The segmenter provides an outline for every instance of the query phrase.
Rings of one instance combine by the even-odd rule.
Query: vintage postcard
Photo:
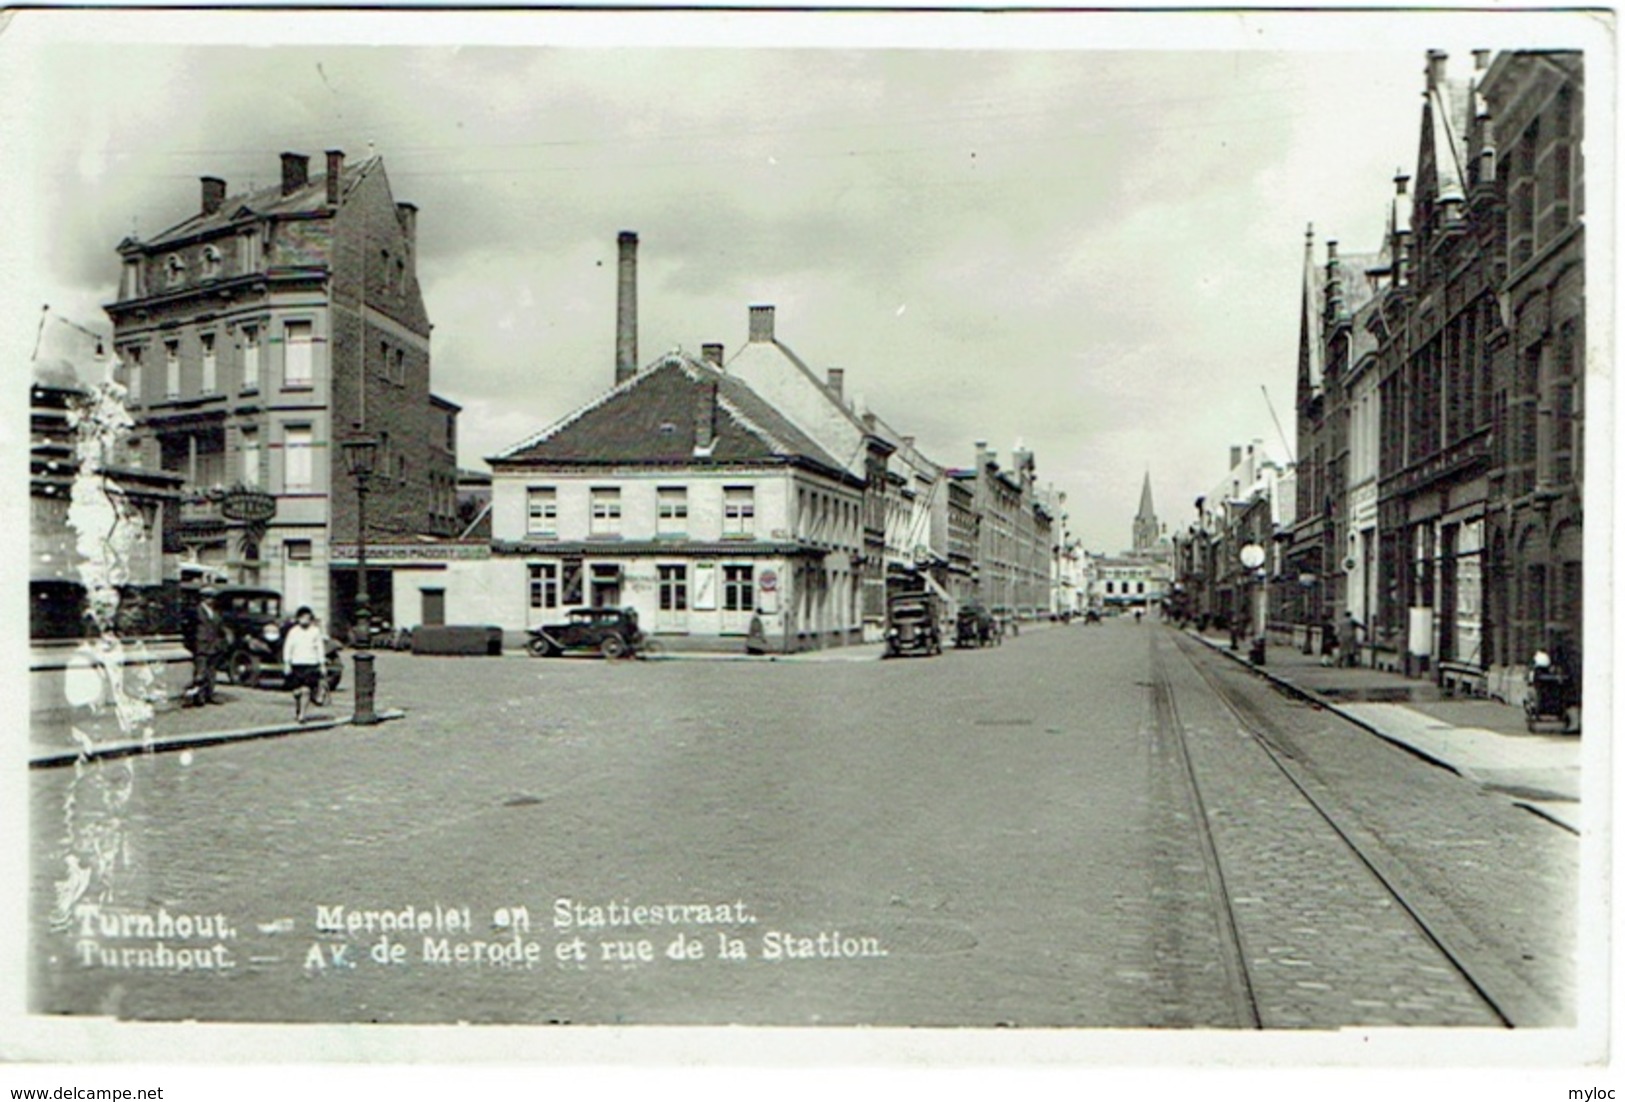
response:
[[[0,33],[5,354],[14,371],[7,532],[15,754],[9,772],[6,1059],[81,1062],[737,1061],[1578,1067],[1606,1057],[1612,644],[1615,26],[1606,12],[280,11],[11,11]]]

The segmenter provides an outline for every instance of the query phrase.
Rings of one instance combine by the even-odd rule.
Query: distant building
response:
[[[340,454],[343,438],[358,430],[379,439],[378,464],[368,501],[369,540],[455,535],[455,406],[430,394],[430,328],[417,277],[416,207],[395,201],[380,158],[347,165],[341,151],[328,151],[325,175],[309,176],[307,156],[284,152],[279,184],[231,196],[224,180],[204,176],[197,213],[146,240],[129,237],[118,246],[122,269],[117,300],[107,305],[136,429],[130,440],[130,465],[178,475],[184,483],[178,541],[184,562],[282,590],[288,605],[311,604],[337,629],[348,622],[356,588],[354,559],[334,554],[335,544],[356,542],[356,493]],[[274,495],[277,510],[260,540],[220,512],[218,490],[238,484]],[[388,590],[386,570],[371,591]]]

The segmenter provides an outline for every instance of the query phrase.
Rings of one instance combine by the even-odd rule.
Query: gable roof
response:
[[[280,183],[226,197],[217,211],[207,214],[199,212],[147,240],[129,240],[129,246],[149,250],[158,249],[173,243],[218,232],[247,219],[278,215],[313,213],[327,209],[326,198],[327,173],[309,177],[304,185],[284,196]],[[382,166],[380,158],[376,155],[344,168],[340,176],[340,197],[349,193],[376,167]]]
[[[744,382],[684,353],[675,351],[533,436],[488,459],[494,465],[619,463],[673,465],[757,462],[805,462],[832,472],[841,472],[840,464]],[[699,447],[695,422],[708,416],[713,426],[710,446]]]

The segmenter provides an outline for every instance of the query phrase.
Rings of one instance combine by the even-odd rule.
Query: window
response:
[[[313,560],[312,541],[308,540],[287,540],[284,544],[286,560],[290,562],[309,562]]]
[[[142,351],[137,345],[124,350],[124,356],[127,367],[126,377],[128,392],[128,404],[137,405],[141,404],[143,394]]]
[[[202,254],[202,274],[204,279],[215,279],[220,276],[222,267],[222,260],[219,249],[212,245],[204,247]]]
[[[259,271],[261,259],[261,246],[259,233],[257,229],[252,229],[239,236],[239,258],[240,268],[243,273],[252,273]]]
[[[284,490],[309,490],[312,485],[312,461],[313,435],[311,425],[288,425],[284,431]]]
[[[1145,591],[1145,582],[1138,582],[1136,585],[1136,592],[1139,594],[1143,594]]]
[[[310,388],[314,383],[312,354],[313,334],[313,324],[309,321],[288,321],[284,328],[284,388]]]
[[[754,592],[753,565],[724,565],[724,582],[723,605],[724,611],[745,612],[754,611]]]
[[[386,341],[379,341],[377,361],[375,371],[378,376],[387,380],[390,376],[390,347]]]
[[[179,347],[177,341],[166,341],[165,346],[165,361],[166,365],[165,382],[165,397],[169,399],[177,399],[180,395],[180,376]]]
[[[240,431],[241,469],[241,480],[245,486],[256,487],[260,486],[260,441],[257,426],[244,426]]]
[[[406,372],[404,358],[404,349],[396,348],[393,352],[392,379],[396,384],[404,386],[406,381]]]
[[[1108,579],[1105,584],[1105,592],[1108,594],[1114,594],[1114,583]]]
[[[383,293],[389,293],[393,290],[392,281],[393,268],[388,250],[381,250]]]
[[[185,263],[178,254],[170,254],[165,261],[166,285],[172,288],[180,286],[184,280],[185,272]]]
[[[529,564],[528,573],[529,606],[533,609],[553,609],[559,606],[559,593],[558,566],[554,563]]]
[[[754,489],[750,487],[724,487],[724,503],[723,536],[728,537],[751,536],[754,531]]]
[[[404,259],[397,259],[395,263],[395,284],[397,292],[404,294],[407,289],[406,284]]]
[[[258,390],[259,384],[260,362],[259,331],[258,326],[244,326],[243,331],[242,388],[243,392],[253,392]]]
[[[217,393],[216,335],[212,333],[205,333],[200,336],[202,351],[202,378],[201,391],[205,394]]]
[[[687,566],[680,564],[663,564],[658,566],[658,587],[659,609],[665,612],[686,611],[688,607],[688,593]]]
[[[682,535],[686,533],[687,527],[688,508],[686,487],[664,487],[657,490],[657,535]]]
[[[620,490],[616,488],[596,488],[591,491],[591,534],[597,536],[619,536],[621,529],[621,503]]]
[[[557,529],[557,499],[556,490],[551,487],[529,487],[527,491],[527,535],[555,536]]]

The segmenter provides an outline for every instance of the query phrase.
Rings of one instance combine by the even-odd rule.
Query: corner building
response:
[[[328,151],[325,175],[311,177],[308,156],[284,152],[278,184],[230,197],[221,178],[203,177],[198,212],[149,239],[128,238],[118,246],[122,267],[117,301],[107,305],[135,429],[130,438],[130,464],[180,475],[184,484],[175,552],[202,574],[279,589],[289,607],[310,603],[337,629],[349,623],[356,588],[355,562],[333,554],[337,542],[354,549],[358,501],[339,446],[352,431],[378,438],[378,461],[368,501],[368,539],[455,534],[454,407],[430,393],[430,326],[416,275],[416,207],[395,201],[381,158],[347,166],[342,151]],[[239,485],[273,494],[277,513],[262,529],[250,529],[220,514],[220,490]],[[389,592],[388,578],[380,575],[369,588],[373,594]]]

